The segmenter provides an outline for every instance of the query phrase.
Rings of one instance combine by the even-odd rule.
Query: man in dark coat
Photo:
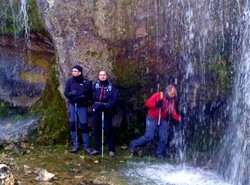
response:
[[[72,76],[71,78],[67,80],[64,93],[68,100],[69,119],[70,125],[70,129],[73,146],[71,150],[71,153],[76,153],[78,149],[78,136],[77,132],[78,120],[82,133],[83,147],[85,151],[89,154],[91,152],[90,147],[90,138],[89,133],[88,122],[87,107],[88,101],[91,97],[92,92],[91,94],[92,82],[87,79],[83,77],[82,72],[83,68],[79,65],[75,65],[72,69]]]

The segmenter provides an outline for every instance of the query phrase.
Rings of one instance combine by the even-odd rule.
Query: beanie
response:
[[[79,65],[75,65],[75,67],[74,65],[72,69],[75,68],[76,69],[82,73],[83,68]]]

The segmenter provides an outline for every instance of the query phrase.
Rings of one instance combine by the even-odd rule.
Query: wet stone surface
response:
[[[72,185],[89,184],[111,184],[122,185],[127,184],[126,181],[122,175],[121,170],[126,164],[125,156],[127,153],[110,159],[106,153],[103,159],[99,156],[90,157],[80,150],[77,154],[72,154],[68,152],[68,147],[63,146],[35,147],[31,146],[30,148],[26,149],[21,148],[19,149],[6,150],[2,149],[0,156],[0,163],[9,166],[18,184],[32,185],[39,184],[47,184],[51,185],[56,184]],[[48,175],[43,178],[43,174]]]

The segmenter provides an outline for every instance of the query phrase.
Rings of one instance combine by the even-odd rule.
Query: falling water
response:
[[[30,30],[29,25],[28,21],[29,22],[27,10],[27,0],[21,0],[21,4],[20,13],[19,13],[20,15],[22,26],[24,28],[25,32],[25,37],[28,41],[30,37]]]
[[[179,0],[177,1],[164,1],[163,6],[164,9],[163,14],[165,20],[158,31],[163,33],[156,33],[159,35],[164,35],[164,39],[168,41],[165,45],[165,54],[174,60],[179,62],[180,75],[173,80],[167,83],[174,83],[179,89],[179,95],[180,109],[188,121],[189,127],[191,131],[188,146],[183,133],[178,131],[174,133],[173,145],[177,148],[176,152],[178,156],[174,158],[181,165],[149,164],[130,164],[129,169],[125,171],[125,175],[131,180],[129,184],[157,184],[186,185],[193,184],[197,185],[232,184],[226,181],[231,179],[229,178],[225,181],[215,171],[196,168],[188,167],[189,162],[186,155],[187,150],[197,149],[199,153],[206,152],[214,156],[219,139],[215,140],[214,133],[221,129],[221,123],[225,118],[220,116],[219,111],[227,111],[220,109],[220,99],[215,97],[222,97],[223,91],[214,91],[214,89],[219,89],[215,85],[219,79],[213,78],[212,72],[213,66],[223,66],[223,62],[233,62],[238,49],[237,47],[241,40],[236,39],[241,30],[239,27],[239,22],[234,19],[240,17],[242,4],[238,1],[233,3],[212,0],[208,1],[201,0],[197,1],[191,0],[185,1]],[[233,147],[238,150],[240,146],[246,150],[248,147],[248,137],[244,137],[246,142]],[[193,155],[194,164],[202,161],[205,166],[207,161],[203,158],[200,159]],[[228,175],[237,176],[234,169]],[[243,134],[239,134],[242,127],[238,127],[238,131],[239,137],[243,137]],[[211,106],[207,106],[207,100],[211,100]],[[249,69],[249,65],[245,64],[242,68]],[[228,52],[228,58],[224,58],[226,52]],[[245,89],[244,94],[248,93],[249,89]],[[212,114],[213,109],[217,111],[213,116]],[[236,16],[230,13],[225,13],[232,11]],[[166,79],[170,79],[168,75],[166,73]],[[236,165],[243,167],[241,163]],[[249,101],[249,98],[242,101]],[[156,20],[161,20],[158,16]],[[247,109],[243,108],[245,113]],[[225,164],[222,170],[225,170]],[[222,129],[220,133],[224,133]],[[229,159],[227,162],[233,160]]]
[[[159,164],[137,163],[132,163],[132,162],[128,164],[128,168],[130,168],[125,171],[124,175],[127,179],[130,185],[153,185],[151,184],[160,185],[232,185],[224,180],[214,172],[209,171],[204,169],[189,167],[188,166],[164,164]]]
[[[225,177],[230,180],[235,184],[239,185],[246,184],[250,184],[249,174],[250,176],[250,166],[249,168],[250,158],[250,49],[249,51],[250,43],[250,7],[249,2],[246,5],[246,9],[243,16],[242,25],[244,31],[243,38],[243,55],[241,61],[237,65],[237,75],[235,83],[234,96],[233,98],[231,124],[228,133],[225,137],[224,145],[222,149],[220,157],[219,170]]]
[[[37,123],[37,118],[22,118],[22,115],[26,113],[26,109],[22,107],[28,102],[25,100],[25,96],[23,96],[21,109],[17,111],[19,105],[15,105],[18,101],[18,96],[22,97],[22,93],[28,91],[31,86],[32,85],[28,85],[20,79],[21,70],[32,69],[26,64],[21,54],[28,54],[30,63],[30,58],[31,54],[29,49],[25,49],[31,47],[30,34],[29,20],[27,8],[28,0],[2,0],[0,6],[1,28],[1,32],[3,36],[1,37],[2,41],[0,47],[1,52],[0,57],[0,61],[1,65],[0,69],[1,73],[1,86],[0,94],[1,102],[9,102],[15,108],[10,107],[10,109],[5,108],[9,106],[1,106],[0,127],[1,132],[0,137],[0,141],[16,141],[23,138],[27,137],[28,131],[31,128]],[[33,84],[33,92],[41,88],[41,84]],[[25,42],[25,47],[18,47],[18,44],[23,37]],[[17,54],[13,55],[13,49],[10,47],[4,47],[7,45],[12,45],[17,47],[13,47]],[[22,91],[22,89],[25,85],[26,91]],[[13,40],[11,36],[4,36],[13,34]],[[32,92],[31,89],[29,95],[32,96]],[[13,86],[15,86],[15,90],[13,90]],[[3,114],[1,112],[9,112]]]
[[[0,141],[15,142],[19,141],[21,139],[27,138],[29,131],[30,130],[34,129],[37,124],[38,119],[36,118],[28,118],[30,119],[21,120],[17,121],[13,119],[9,119],[1,120],[0,129],[1,130],[0,137]]]
[[[224,11],[225,6],[222,2],[214,1],[199,1],[190,0],[186,1],[172,1],[164,2],[164,20],[166,20],[161,27],[162,34],[168,42],[165,47],[165,53],[179,63],[180,74],[173,74],[175,79],[167,83],[173,83],[177,86],[180,111],[187,120],[191,120],[191,122],[187,121],[191,128],[197,132],[193,133],[195,140],[191,144],[198,146],[203,151],[207,150],[215,146],[215,142],[209,136],[207,129],[213,134],[213,127],[217,127],[215,120],[207,119],[211,117],[211,115],[207,115],[207,100],[214,101],[214,107],[216,107],[216,99],[214,98],[219,92],[213,92],[214,86],[211,71],[212,65],[219,66],[219,61],[224,59],[222,56],[225,49],[225,30],[226,28],[225,23],[229,18],[225,18]],[[180,161],[184,162],[186,159],[186,147],[182,144],[182,148],[177,148]],[[174,141],[175,143],[186,143],[183,133],[174,133],[177,135],[176,139],[181,141]],[[167,73],[165,78],[169,80],[169,74]],[[207,146],[203,143],[211,143]],[[177,51],[179,55],[175,55]],[[168,64],[166,61],[166,67]]]
[[[2,24],[1,25],[2,33],[5,33],[5,29],[9,30],[7,31],[8,32],[11,27],[13,28],[13,32],[17,38],[17,36],[21,36],[23,34],[27,42],[27,44],[30,44],[29,39],[30,41],[30,31],[28,14],[27,9],[27,0],[4,0],[1,4],[1,11],[0,13],[1,17],[2,21],[1,19]],[[11,20],[10,21],[10,16],[12,16]],[[11,23],[12,20],[12,25]]]

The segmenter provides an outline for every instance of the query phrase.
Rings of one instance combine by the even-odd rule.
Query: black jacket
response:
[[[91,99],[92,89],[92,82],[80,75],[81,76],[73,77],[67,80],[65,88],[64,95],[68,98],[69,102],[70,103],[74,105],[76,103],[78,104],[76,105],[80,107],[87,106],[87,102]]]

